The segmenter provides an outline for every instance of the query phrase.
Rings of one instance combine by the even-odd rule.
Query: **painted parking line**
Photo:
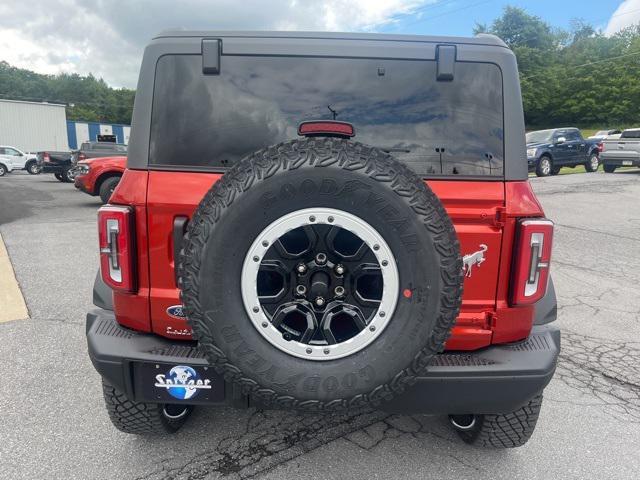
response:
[[[0,323],[14,320],[25,319],[29,316],[25,301],[15,276],[14,271],[2,238],[0,233]]]

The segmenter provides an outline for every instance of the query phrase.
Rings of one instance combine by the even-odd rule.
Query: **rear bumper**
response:
[[[53,164],[44,163],[40,165],[42,169],[40,173],[62,173],[65,167],[66,166]]]
[[[618,167],[627,166],[640,166],[640,157],[624,157],[606,156],[602,156],[601,159],[603,164],[609,166],[614,166]]]
[[[401,413],[449,414],[510,412],[517,409],[544,389],[554,374],[560,348],[560,331],[555,327],[547,325],[535,325],[527,341],[509,345],[489,347],[475,352],[448,352],[438,355],[427,372],[406,392],[383,406],[384,410]],[[216,404],[230,404],[237,407],[247,407],[252,405],[250,400],[211,369],[195,342],[171,341],[155,335],[138,333],[120,326],[111,311],[97,309],[88,313],[86,328],[89,355],[95,368],[105,380],[127,395],[130,400],[165,403]],[[156,374],[165,374],[173,366],[185,366],[195,369],[211,388],[187,400],[176,400],[167,396],[167,389],[157,386]]]

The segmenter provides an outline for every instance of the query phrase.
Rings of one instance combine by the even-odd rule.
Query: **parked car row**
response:
[[[533,131],[526,134],[527,154],[528,167],[530,172],[535,172],[537,176],[541,177],[558,174],[562,167],[570,167],[574,168],[579,165],[583,165],[588,172],[595,172],[600,164],[600,139],[585,139],[578,128],[559,128],[545,130]]]
[[[113,191],[117,185],[126,167],[127,145],[108,142],[84,142],[80,149],[70,152],[43,151],[36,153],[26,153],[12,146],[0,146],[0,177],[15,170],[24,169],[30,174],[48,173],[53,175],[62,182],[69,183],[73,182],[76,188],[92,196],[99,196],[103,203],[107,203]]]
[[[123,144],[119,144],[111,142],[83,142],[79,149],[70,152],[48,151],[37,152],[37,162],[43,173],[53,173],[57,179],[63,182],[73,182],[78,162],[86,159],[108,157],[127,154],[127,146]]]
[[[622,131],[617,129],[600,130],[585,140],[579,129],[573,127],[561,128],[533,131],[526,133],[527,157],[529,172],[534,172],[541,177],[558,174],[562,167],[573,167],[583,165],[587,172],[595,172],[602,163],[605,172],[610,173],[614,172],[616,168],[623,166],[640,166],[640,128],[633,128]]]

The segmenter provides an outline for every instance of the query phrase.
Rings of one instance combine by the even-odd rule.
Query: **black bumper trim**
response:
[[[602,160],[602,164],[607,166],[624,167],[640,167],[640,159],[630,158],[606,158]],[[624,163],[627,162],[627,164]]]
[[[62,173],[65,167],[66,166],[60,165],[43,164],[42,166],[41,173],[50,174]]]
[[[435,357],[428,371],[407,392],[382,406],[384,410],[401,413],[453,414],[474,413],[500,413],[514,411],[543,390],[554,374],[560,348],[560,330],[552,325],[539,325],[534,327],[528,339],[520,343],[501,346],[494,346],[472,352],[446,352]],[[98,309],[88,313],[86,327],[89,355],[96,369],[106,380],[133,400],[148,401],[134,386],[134,366],[138,363],[151,363],[188,366],[204,368],[210,366],[195,342],[171,341],[156,335],[139,333],[125,328],[116,323],[113,311]],[[222,402],[236,406],[249,406],[249,399],[238,395],[238,391],[226,383],[226,400]],[[210,370],[212,381],[225,382]],[[184,403],[212,403],[192,400]]]

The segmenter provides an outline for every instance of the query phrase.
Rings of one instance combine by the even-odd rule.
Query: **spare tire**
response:
[[[179,283],[186,314],[194,335],[213,368],[260,403],[271,407],[320,410],[377,405],[403,392],[428,366],[434,354],[441,351],[459,312],[462,292],[462,264],[456,232],[440,201],[418,176],[382,150],[334,137],[289,141],[254,153],[231,168],[206,194],[189,223],[180,260]]]

